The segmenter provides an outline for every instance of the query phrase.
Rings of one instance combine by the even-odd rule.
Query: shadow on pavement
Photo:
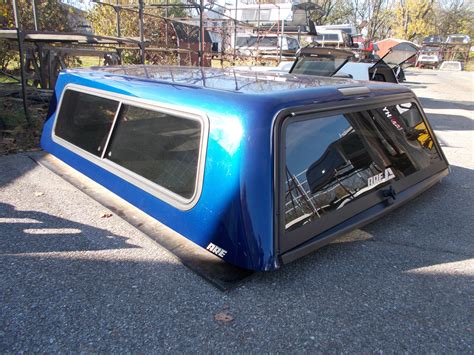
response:
[[[21,211],[17,210],[11,205],[0,202],[0,254],[14,254],[48,252],[80,251],[131,248],[137,248],[137,246],[126,243],[128,238],[112,234],[106,230],[101,229],[62,218],[38,211]],[[96,238],[98,243],[91,243],[90,238]]]
[[[456,108],[470,111],[474,110],[474,103],[467,101],[449,101],[437,99],[428,98],[424,97],[419,97],[421,103],[424,109],[451,109]]]
[[[469,131],[474,130],[474,121],[469,115],[469,114],[473,115],[472,110],[474,109],[474,105],[466,102],[457,102],[455,101],[451,102],[440,100],[436,100],[424,98],[420,98],[420,100],[424,109],[444,109],[448,112],[436,113],[429,112],[427,115],[434,130],[449,131]],[[451,114],[449,110],[457,110],[455,114]],[[464,109],[465,115],[459,111]]]
[[[460,115],[446,114],[439,114],[427,113],[429,120],[434,130],[445,131],[470,131],[474,130],[474,121],[468,117]]]

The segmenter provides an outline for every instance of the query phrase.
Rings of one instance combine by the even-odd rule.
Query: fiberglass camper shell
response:
[[[45,150],[198,245],[228,262],[246,269],[268,270],[277,268],[328,243],[336,237],[389,211],[424,191],[448,173],[448,164],[415,95],[404,86],[371,82],[355,82],[350,80],[286,74],[252,73],[202,68],[137,66],[74,70],[60,73],[55,92],[57,102],[45,124],[41,142]]]

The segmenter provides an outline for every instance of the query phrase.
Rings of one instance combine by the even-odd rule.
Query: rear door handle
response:
[[[396,200],[396,197],[397,193],[393,187],[394,186],[390,185],[389,188],[382,190],[383,195],[385,202],[389,205],[393,204],[394,200]]]

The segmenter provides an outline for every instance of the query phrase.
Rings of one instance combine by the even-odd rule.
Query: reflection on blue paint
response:
[[[243,134],[243,128],[241,123],[240,118],[236,117],[226,116],[225,117],[219,116],[213,116],[210,137],[214,140],[232,157],[240,145]]]

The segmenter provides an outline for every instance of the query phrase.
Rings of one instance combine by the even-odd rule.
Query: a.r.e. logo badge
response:
[[[209,243],[209,244],[206,249],[216,255],[222,258],[223,257],[226,255],[227,251],[219,247],[212,243]]]

